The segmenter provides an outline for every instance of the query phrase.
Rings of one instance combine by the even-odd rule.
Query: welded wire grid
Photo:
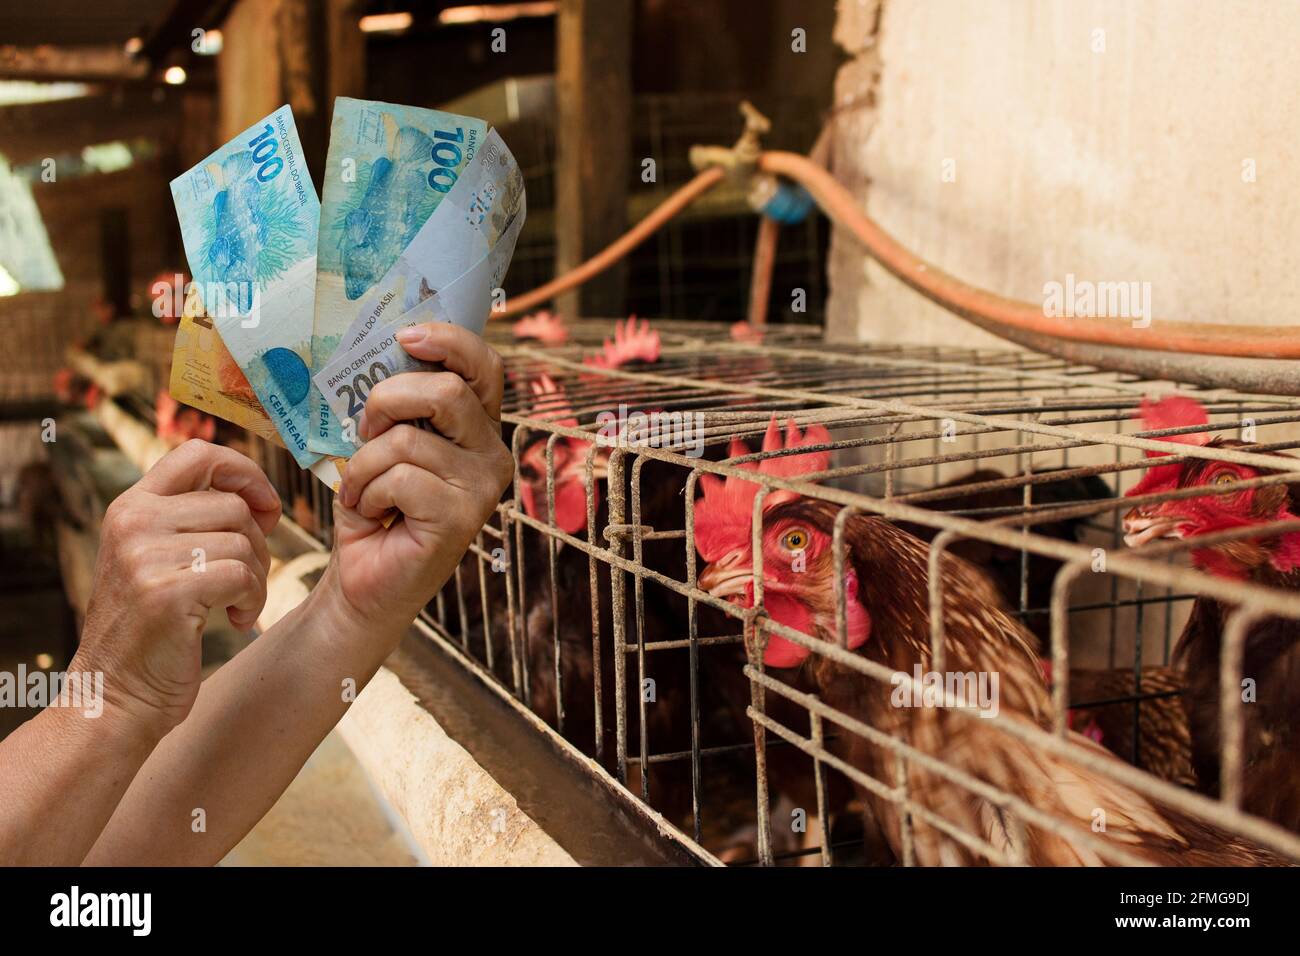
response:
[[[1108,701],[1068,701],[1067,681],[1055,680],[1053,733],[997,716],[994,725],[1173,807],[1300,861],[1300,838],[1240,811],[1241,695],[1224,693],[1223,796],[1214,801],[1067,741],[1066,707],[1125,704],[1133,713],[1132,755],[1141,763],[1141,709],[1167,692],[1143,691],[1143,669],[1166,662],[1191,600],[1202,594],[1239,605],[1225,632],[1223,688],[1240,688],[1243,638],[1256,615],[1300,616],[1300,598],[1287,592],[1211,577],[1175,560],[1190,548],[1183,540],[1127,552],[1119,538],[1119,517],[1135,504],[1179,495],[1119,498],[1151,462],[1143,451],[1177,452],[1280,470],[1234,488],[1298,480],[1300,464],[1267,453],[1295,447],[1300,400],[1203,390],[1191,392],[1211,413],[1210,430],[1231,435],[1249,420],[1260,444],[1249,449],[1171,446],[1133,420],[1141,397],[1174,389],[1025,352],[827,344],[806,329],[772,326],[761,344],[731,341],[724,326],[662,322],[663,355],[657,363],[601,370],[583,363],[611,324],[577,323],[570,345],[551,349],[513,342],[493,329],[508,366],[503,421],[518,465],[515,486],[428,613],[428,620],[481,668],[691,837],[730,862],[853,861],[855,835],[840,840],[826,794],[849,781],[906,808],[905,827],[922,820],[993,864],[1017,861],[980,834],[957,832],[893,780],[876,780],[837,755],[836,738],[859,735],[960,788],[991,797],[1019,825],[1079,834],[1079,822],[1060,819],[829,707],[762,664],[758,646],[774,633],[889,687],[890,671],[846,649],[843,587],[836,588],[838,644],[792,630],[766,616],[756,562],[754,608],[744,609],[699,590],[693,524],[700,474],[759,481],[756,515],[766,494],[781,488],[841,506],[834,537],[836,578],[842,578],[845,520],[859,512],[933,530],[931,572],[940,554],[965,538],[1012,550],[1020,559],[1019,618],[1046,636],[1055,675],[1066,674],[1085,648],[1099,665],[1133,667],[1133,691]],[[768,456],[725,457],[733,436],[756,448],[772,414],[803,427],[819,422],[831,432],[829,471],[781,479],[739,468]],[[609,449],[590,441],[603,413],[615,413],[625,410],[701,413],[707,453],[627,442]],[[571,439],[580,439],[588,526],[568,533],[554,524],[557,456]],[[329,541],[329,498],[280,454],[265,464],[288,500]],[[1116,497],[1039,504],[1034,497],[1047,483],[1072,478],[1105,480]],[[790,843],[783,792],[815,793],[808,836]],[[1048,601],[1032,605],[1027,568],[1035,556],[1062,562]],[[941,577],[930,573],[932,670],[942,672],[944,656]],[[770,755],[785,747],[806,754],[807,781],[770,780]],[[944,501],[978,492],[1009,492],[1013,505],[944,511]],[[1033,528],[1066,518],[1082,521],[1082,541],[1038,534]],[[806,715],[806,726],[790,727],[768,713],[778,698]],[[727,668],[742,673],[743,717],[735,719],[736,690],[718,690]],[[1090,845],[1109,863],[1135,861],[1119,847],[1095,839]],[[977,468],[1001,471],[974,484],[943,485]],[[532,384],[546,375],[563,394],[537,397]],[[1091,575],[1099,543],[1107,552],[1106,575]],[[686,608],[679,622],[662,612],[675,601]],[[531,515],[522,500],[530,482],[535,492]],[[714,633],[700,621],[730,623]]]

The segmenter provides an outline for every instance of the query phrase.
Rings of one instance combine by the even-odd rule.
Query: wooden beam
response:
[[[196,28],[206,29],[217,28],[225,19],[234,0],[175,0],[168,12],[144,41],[138,58],[154,65],[163,65],[174,50],[183,49],[187,56],[191,52],[193,39],[192,31]]]
[[[628,178],[631,174],[631,90],[630,67],[632,19],[632,0],[561,0],[557,30],[557,94],[558,132],[556,172],[556,273],[567,271],[599,251],[625,231]],[[621,263],[574,292],[561,297],[557,306],[566,317],[622,315],[625,310],[626,267]]]
[[[359,29],[359,21],[367,7],[365,0],[327,0],[325,14],[327,20],[328,64],[326,85],[328,117],[332,117],[333,101],[338,96],[361,98],[365,97],[366,59],[365,35]]]
[[[149,64],[142,60],[132,59],[121,46],[65,47],[42,45],[33,47],[0,46],[0,78],[8,79],[86,81],[118,80],[141,81],[149,78]]]
[[[157,92],[139,86],[113,93],[0,107],[0,129],[4,130],[3,152],[11,163],[20,163],[77,151],[84,146],[119,140],[142,138],[156,139],[166,145],[178,138],[181,93],[160,88]]]

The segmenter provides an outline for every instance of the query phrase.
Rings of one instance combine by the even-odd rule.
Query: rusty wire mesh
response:
[[[832,707],[787,672],[762,664],[762,648],[775,635],[889,690],[891,670],[848,649],[845,639],[844,528],[854,515],[877,515],[930,539],[931,573],[946,551],[977,547],[1000,556],[1011,613],[1039,638],[1057,676],[1074,664],[1129,669],[1132,684],[1103,700],[1070,700],[1067,680],[1054,680],[1050,727],[1028,726],[999,714],[990,723],[1030,745],[1297,861],[1300,837],[1241,811],[1241,696],[1224,692],[1223,793],[1215,800],[1149,773],[1145,714],[1181,692],[1159,681],[1192,600],[1205,595],[1239,608],[1225,629],[1223,688],[1239,687],[1245,628],[1261,614],[1300,620],[1300,594],[1210,576],[1186,566],[1187,541],[1127,551],[1119,537],[1120,516],[1139,499],[1121,497],[1151,463],[1143,451],[1167,451],[1277,470],[1253,481],[1257,485],[1300,480],[1300,463],[1270,454],[1300,445],[1300,400],[1197,390],[1215,431],[1234,434],[1246,423],[1258,432],[1253,448],[1171,446],[1140,432],[1134,413],[1143,396],[1175,388],[1026,353],[827,344],[806,330],[771,328],[762,344],[731,341],[724,326],[664,322],[662,357],[652,364],[598,370],[581,362],[610,327],[583,322],[569,345],[550,349],[498,340],[508,365],[503,424],[518,465],[515,486],[427,614],[428,621],[478,667],[663,815],[683,836],[730,863],[870,863],[867,834],[855,829],[864,793],[902,809],[902,863],[917,862],[914,828],[923,827],[979,862],[1021,863],[1017,847],[956,826],[909,791],[909,765],[997,807],[1012,828],[1069,834],[1107,863],[1136,863],[1128,850],[962,769]],[[761,560],[755,560],[752,608],[716,597],[697,586],[702,560],[695,550],[694,505],[704,473],[758,481],[755,514],[768,494],[786,491],[834,505],[835,621],[832,633],[808,634],[774,621],[764,607]],[[741,469],[771,454],[729,458],[728,443],[738,436],[755,448],[771,416],[829,429],[830,467],[820,473],[780,477]],[[618,408],[691,414],[702,428],[703,456],[690,455],[683,439],[651,445],[626,432],[611,448],[590,439]],[[263,448],[263,462],[300,524],[329,542],[330,498],[284,456]],[[1129,763],[1098,755],[1069,736],[1070,713],[1119,707],[1130,730],[1107,744]],[[586,521],[568,531],[557,525],[557,487],[580,475]],[[874,778],[846,756],[855,738],[894,754],[893,778]],[[928,619],[933,670],[944,670],[946,613]],[[944,607],[941,576],[921,582],[932,612]],[[559,388],[547,396],[533,393],[544,375]],[[790,818],[803,813],[808,829],[790,834]]]

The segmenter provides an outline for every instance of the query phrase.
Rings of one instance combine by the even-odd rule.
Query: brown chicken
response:
[[[1245,640],[1242,676],[1255,682],[1255,699],[1242,707],[1245,723],[1242,789],[1242,809],[1300,831],[1300,620],[1265,616],[1249,627]],[[1220,669],[1223,629],[1234,607],[1205,596],[1197,598],[1173,655],[1185,672],[1189,686],[1184,699],[1191,731],[1193,761],[1200,790],[1214,796],[1220,792]],[[1300,485],[1275,484],[1236,492],[1179,499],[1135,507],[1124,518],[1126,541],[1135,548],[1154,538],[1193,539],[1214,532],[1297,518],[1300,513]],[[1300,531],[1191,549],[1193,565],[1214,575],[1300,593]],[[1181,463],[1154,465],[1128,494],[1134,496],[1197,487],[1224,488],[1271,472],[1208,459],[1194,459]],[[1209,424],[1204,408],[1191,399],[1173,398],[1143,405],[1143,423],[1150,430]],[[1212,438],[1202,431],[1168,437],[1171,441],[1217,447],[1249,448],[1248,443]]]
[[[1180,667],[1150,666],[1141,668],[1140,690],[1136,690],[1133,668],[1097,669],[1071,668],[1069,681],[1070,727],[1104,746],[1118,757],[1172,783],[1194,788],[1197,779],[1192,764],[1191,737],[1182,698],[1187,682]]]
[[[775,632],[760,649],[766,668],[793,671],[792,680],[809,687],[830,707],[980,782],[1011,794],[1062,825],[1050,828],[1011,814],[985,795],[909,760],[906,780],[912,799],[947,821],[948,826],[989,842],[995,850],[1037,866],[1109,863],[1097,845],[1142,861],[1168,865],[1276,864],[1280,858],[1201,821],[1156,802],[1102,774],[1004,731],[997,722],[898,697],[912,674],[928,675],[932,668],[927,581],[928,545],[880,518],[856,514],[846,526],[848,558],[842,585],[847,605],[844,636],[848,650],[896,675],[892,687]],[[943,563],[947,657],[944,678],[962,674],[993,692],[980,708],[996,707],[1002,720],[1045,730],[1051,723],[1051,703],[1031,634],[1005,612],[987,579],[962,559],[951,556]],[[765,610],[772,621],[817,640],[836,642],[832,533],[838,506],[776,491],[765,498],[761,543]],[[710,476],[702,481],[704,496],[696,505],[696,546],[707,563],[699,579],[700,588],[743,607],[753,605],[754,560],[750,529],[754,483]],[[923,865],[985,863],[984,856],[921,816],[913,817],[915,859]],[[895,753],[867,736],[846,730],[832,745],[848,763],[887,785],[895,784]],[[862,786],[858,790],[896,858],[903,855],[903,823],[897,804]],[[766,459],[758,468],[769,474],[790,475],[824,469],[828,455],[819,452]],[[822,444],[826,438],[811,429],[802,437],[791,423],[785,448]],[[1115,759],[1077,732],[1069,741],[1100,758]]]
[[[1133,668],[1099,669],[1072,668],[1070,674],[1070,726],[1124,759],[1166,780],[1186,786],[1193,786],[1189,732],[1181,698],[1184,682],[1180,669],[1171,667],[1143,667],[1140,694],[1136,694]],[[1039,640],[1039,653],[1045,653],[1050,636],[1049,607],[1053,583],[1063,563],[1047,556],[1029,553],[1022,566],[1022,551],[963,536],[952,543],[951,552],[969,562],[989,578],[1009,612],[1020,607],[1023,582],[1029,612],[1022,621]],[[1004,481],[1007,477],[995,469],[982,468],[930,490],[944,493],[937,497],[926,491],[923,506],[928,509],[994,520],[1023,506],[1023,488],[1018,486],[981,487],[988,483]],[[1032,499],[1036,506],[1063,506],[1113,498],[1110,487],[1097,475],[1077,475],[1063,471],[1061,479],[1035,484]],[[1087,518],[1078,516],[1034,523],[1034,534],[1066,541],[1079,541]],[[922,540],[931,541],[939,532],[935,527],[900,521],[897,526]],[[1134,753],[1135,720],[1139,742],[1137,760]],[[1055,472],[1056,468],[1034,472],[1038,477]],[[1089,703],[1103,706],[1077,707]]]

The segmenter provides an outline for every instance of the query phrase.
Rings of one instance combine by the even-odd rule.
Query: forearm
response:
[[[192,713],[161,742],[141,769],[86,862],[116,865],[210,865],[220,860],[273,805],[320,742],[344,714],[355,693],[365,686],[399,639],[407,621],[365,622],[343,603],[332,583],[323,578],[310,597],[203,683]]]
[[[0,743],[0,865],[77,865],[82,862],[158,740],[106,701],[96,717],[81,707],[49,707],[20,727]]]

